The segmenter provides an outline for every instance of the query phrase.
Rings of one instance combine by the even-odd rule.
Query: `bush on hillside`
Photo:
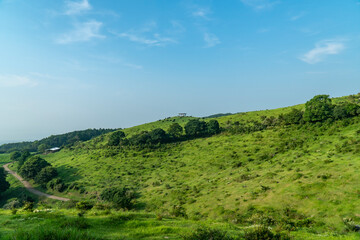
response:
[[[220,133],[220,126],[217,120],[210,120],[206,125],[207,129],[207,133],[210,135],[212,135]]]
[[[302,122],[304,113],[303,111],[296,109],[292,109],[291,112],[287,113],[288,114],[283,114],[279,115],[279,122],[280,122],[286,125],[299,124]]]
[[[108,145],[111,146],[116,146],[120,145],[121,140],[125,138],[126,135],[125,134],[123,131],[117,131],[113,133],[109,136],[109,138]]]
[[[18,161],[19,160],[21,156],[21,152],[19,151],[15,151],[11,153],[10,156],[10,160],[13,161]]]
[[[45,184],[49,182],[51,180],[56,177],[58,173],[57,173],[56,169],[51,166],[47,166],[42,169],[41,170],[36,176],[34,181],[40,184]]]
[[[206,122],[198,120],[199,119],[193,119],[189,121],[188,121],[185,126],[185,132],[188,137],[199,137],[203,136],[207,134],[207,127]]]
[[[308,122],[320,122],[332,117],[333,113],[333,106],[331,100],[328,95],[317,95],[307,102],[306,103],[305,105],[304,120]]]
[[[17,162],[18,160],[18,170],[20,170],[20,169],[28,158],[31,156],[30,152],[28,150],[24,150],[21,152],[21,156],[18,158]]]
[[[35,179],[35,178],[40,171],[44,168],[51,165],[47,162],[47,161],[38,156],[34,156],[25,161],[25,162],[22,166],[19,171],[20,175],[26,179]]]
[[[124,187],[114,187],[110,188],[104,189],[100,196],[102,200],[112,203],[117,208],[129,209],[133,208],[134,204],[134,200],[136,199],[136,193],[132,190],[128,188]]]
[[[246,231],[245,234],[244,239],[247,240],[290,240],[290,238],[287,234],[281,233],[274,233],[267,227],[263,226],[259,226],[254,228],[253,228]]]
[[[183,128],[179,125],[181,124],[176,123],[172,123],[174,124],[171,124],[168,130],[168,133],[171,138],[176,139],[181,137],[183,133]]]
[[[92,209],[94,205],[94,204],[88,201],[81,201],[77,203],[76,204],[76,209],[83,211],[87,211]]]
[[[53,179],[47,183],[46,187],[49,189],[50,189],[54,191],[63,192],[66,188],[67,186],[63,183],[61,179],[57,178],[56,178],[54,179]]]

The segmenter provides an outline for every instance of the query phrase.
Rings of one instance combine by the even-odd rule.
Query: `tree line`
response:
[[[42,139],[38,141],[28,142],[24,142],[4,144],[0,146],[0,153],[11,152],[16,150],[20,151],[23,150],[27,150],[31,152],[35,152],[39,150],[41,153],[44,149],[48,149],[54,147],[59,147],[70,146],[77,142],[82,141],[87,141],[93,138],[109,132],[115,131],[115,129],[86,129],[88,130],[75,131],[68,133],[57,135],[53,135],[49,137]]]
[[[217,120],[211,120],[207,122],[197,119],[193,119],[188,121],[184,127],[177,123],[173,123],[166,131],[161,128],[157,128],[153,130],[149,131],[144,131],[140,133],[127,138],[123,131],[117,131],[113,133],[109,136],[108,145],[111,146],[142,146],[140,147],[148,146],[152,146],[166,143],[182,141],[195,138],[211,136],[217,134],[221,132],[220,126]]]
[[[305,103],[305,111],[294,108],[288,113],[284,114],[280,114],[278,117],[272,116],[269,117],[265,116],[261,116],[260,121],[255,120],[248,122],[248,124],[237,122],[235,122],[224,129],[231,133],[247,133],[264,130],[273,127],[277,126],[307,124],[330,122],[354,117],[360,115],[360,107],[358,104],[350,102],[343,102],[339,104],[334,104],[328,95],[317,95]]]

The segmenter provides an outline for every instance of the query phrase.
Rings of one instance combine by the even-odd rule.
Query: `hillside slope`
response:
[[[342,120],[294,125],[269,126],[264,130],[238,134],[226,131],[218,135],[162,145],[152,148],[107,147],[108,135],[104,135],[55,154],[45,156],[46,160],[55,166],[66,183],[76,183],[88,199],[97,199],[104,188],[111,186],[130,186],[140,193],[139,206],[159,214],[170,214],[175,209],[180,208],[191,219],[219,219],[239,223],[253,224],[263,221],[281,221],[287,217],[286,224],[297,224],[300,220],[304,224],[341,231],[344,229],[343,218],[351,218],[360,221],[358,200],[360,196],[359,168],[360,164],[360,116]],[[304,105],[298,105],[293,107],[237,114],[216,118],[224,129],[237,122],[250,123],[290,112],[293,108],[304,109]],[[131,128],[125,130],[126,134],[130,135],[160,127],[166,130],[171,123],[178,122],[183,126],[188,118],[172,118]],[[332,100],[336,103],[359,100],[352,96]],[[74,191],[69,191],[74,196],[84,196]]]

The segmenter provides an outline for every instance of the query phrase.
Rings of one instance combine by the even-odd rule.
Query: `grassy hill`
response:
[[[104,188],[112,186],[127,186],[135,189],[139,194],[136,206],[138,210],[166,218],[176,216],[176,210],[181,210],[181,216],[193,221],[215,221],[221,223],[229,223],[236,227],[240,227],[264,224],[287,231],[294,231],[293,236],[301,238],[305,233],[309,235],[306,239],[324,239],[325,233],[344,234],[351,230],[344,222],[345,217],[353,225],[360,222],[360,207],[358,203],[360,198],[360,116],[333,121],[287,125],[268,125],[265,129],[243,133],[235,133],[229,129],[240,124],[249,125],[268,121],[290,112],[294,109],[305,110],[305,104],[285,108],[236,114],[204,120],[216,119],[224,130],[221,134],[143,148],[127,147],[112,147],[107,144],[111,132],[53,154],[42,156],[58,170],[60,178],[69,185],[75,183],[79,190],[70,190],[62,194],[77,200],[88,199],[96,202]],[[166,130],[175,122],[184,126],[192,117],[175,117],[122,130],[129,136],[159,128]],[[359,95],[334,99],[332,103],[339,104],[349,102],[358,104]],[[355,240],[357,235],[345,235]]]

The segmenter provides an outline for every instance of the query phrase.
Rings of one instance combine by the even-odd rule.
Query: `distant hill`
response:
[[[53,135],[49,137],[36,141],[32,141],[13,143],[4,144],[0,146],[0,152],[2,153],[9,152],[17,150],[21,151],[22,150],[28,150],[32,152],[37,151],[38,147],[44,143],[47,148],[68,146],[80,141],[87,141],[97,136],[114,131],[116,129],[86,129],[88,130],[75,131],[63,134],[57,135]]]

